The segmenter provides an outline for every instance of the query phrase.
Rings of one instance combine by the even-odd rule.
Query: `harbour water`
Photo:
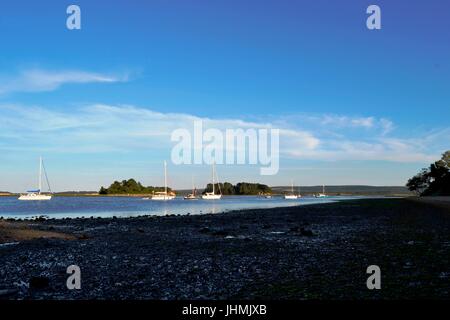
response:
[[[51,218],[108,217],[130,217],[144,215],[174,215],[220,213],[233,210],[250,209],[258,209],[334,202],[341,200],[364,198],[355,196],[349,197],[340,196],[323,198],[305,197],[294,200],[286,200],[281,197],[273,197],[269,199],[256,196],[225,196],[220,200],[185,200],[181,197],[168,201],[156,201],[146,200],[136,197],[66,197],[58,196],[49,201],[18,201],[16,197],[0,197],[0,217],[7,218],[29,219],[44,216]]]

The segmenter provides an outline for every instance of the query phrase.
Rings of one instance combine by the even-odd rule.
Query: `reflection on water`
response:
[[[217,213],[226,212],[231,210],[235,210],[257,208],[268,208],[332,202],[339,200],[362,198],[360,197],[334,197],[320,198],[306,197],[295,200],[286,200],[280,197],[275,197],[268,199],[255,196],[225,196],[220,200],[201,200],[191,201],[182,199],[181,197],[170,201],[158,201],[144,200],[140,198],[126,197],[55,197],[50,201],[35,202],[19,201],[13,197],[0,197],[0,217],[29,218],[43,215],[55,218],[74,217],[129,217],[143,215],[175,215]]]

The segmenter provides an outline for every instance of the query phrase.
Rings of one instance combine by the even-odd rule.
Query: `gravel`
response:
[[[260,210],[242,210],[228,213],[193,216],[144,217],[100,219],[43,219],[31,222],[33,228],[75,235],[75,240],[46,238],[26,241],[0,247],[0,299],[159,299],[163,300],[184,299],[386,299],[449,298],[450,286],[450,211],[401,199],[377,199]],[[377,265],[381,268],[382,290],[368,290],[366,286],[367,275],[366,270],[369,265]],[[70,264],[81,267],[81,290],[70,290],[66,288],[67,268]]]

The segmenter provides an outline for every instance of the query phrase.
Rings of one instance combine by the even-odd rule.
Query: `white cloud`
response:
[[[375,119],[372,117],[353,117],[334,115],[321,115],[318,119],[322,125],[342,127],[357,127],[370,128],[374,127],[374,123]]]
[[[12,77],[8,77],[4,76],[0,77],[0,94],[4,94],[16,92],[34,92],[53,91],[65,84],[99,83],[109,83],[127,81],[127,76],[117,76],[83,71],[71,70],[67,70],[53,71],[37,69],[32,69],[30,70],[22,71],[19,75]]]
[[[45,108],[14,105],[0,105],[1,114],[0,121],[0,150],[18,151],[34,149],[47,151],[71,153],[133,152],[169,149],[174,145],[169,141],[173,129],[184,128],[192,131],[194,120],[203,120],[204,129],[213,128],[221,130],[243,128],[273,128],[280,129],[280,149],[281,157],[299,159],[332,161],[337,160],[379,160],[399,162],[420,162],[427,163],[437,158],[442,151],[442,141],[450,141],[450,129],[437,130],[420,136],[412,136],[406,139],[388,135],[395,125],[389,120],[372,117],[362,118],[354,118],[346,116],[334,117],[317,115],[315,119],[324,119],[353,127],[352,132],[335,133],[334,129],[339,131],[339,127],[329,127],[318,120],[315,128],[311,123],[304,127],[298,123],[295,117],[290,121],[283,119],[273,119],[269,121],[252,122],[229,118],[220,119],[202,118],[190,114],[157,112],[149,109],[132,106],[96,104],[68,109],[64,111]],[[358,133],[374,130],[370,135]]]
[[[389,133],[394,129],[394,125],[393,122],[387,119],[383,118],[382,117],[379,121],[379,124],[382,129],[382,134],[385,135]]]
[[[299,152],[291,149],[290,156],[297,159],[312,160],[341,161],[339,160],[366,161],[387,161],[405,163],[429,163],[435,161],[439,156],[439,152],[444,151],[430,151],[425,148],[416,148],[417,145],[427,137],[414,140],[407,141],[399,139],[374,139],[371,141],[345,140],[335,140],[323,141],[321,147],[305,152]],[[449,138],[448,132],[446,132],[447,138]]]

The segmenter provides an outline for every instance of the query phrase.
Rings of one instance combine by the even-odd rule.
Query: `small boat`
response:
[[[195,193],[191,194],[189,194],[183,198],[185,199],[183,200],[198,200],[198,198],[195,194]]]
[[[204,192],[206,193],[202,195],[202,199],[207,200],[217,200],[221,199],[222,196],[220,188],[220,184],[218,184],[219,188],[219,194],[215,194],[215,163],[213,163],[212,168],[212,192]]]
[[[171,193],[167,193],[167,191],[163,191],[165,192],[155,192],[150,199],[151,200],[157,201],[161,201],[172,200],[176,198],[176,195],[170,192]]]
[[[176,196],[175,193],[167,191],[167,163],[168,162],[164,161],[164,192],[155,192],[150,199],[150,200],[159,201],[164,201],[171,200],[175,199]]]
[[[262,197],[266,199],[270,199],[272,198],[272,194],[270,193],[266,193],[263,192],[259,193],[259,196]]]
[[[49,190],[50,194],[52,192],[51,191],[46,171],[44,166],[43,163],[42,157],[40,157],[39,166],[39,177],[38,188],[37,190],[33,190],[27,191],[27,194],[21,194],[18,199],[18,200],[25,201],[42,201],[51,200],[52,196],[49,194],[44,194],[41,192],[42,186],[42,171],[45,171],[44,172]]]
[[[286,194],[284,195],[284,199],[289,200],[293,200],[297,199],[301,197],[301,195],[297,194],[294,193],[294,185],[292,180],[291,185],[291,192],[290,194]]]
[[[319,193],[314,196],[317,198],[323,198],[328,197],[325,192],[325,185],[323,185],[322,188],[322,193]]]
[[[198,197],[196,195],[196,191],[197,191],[194,185],[193,178],[192,179],[192,193],[187,195],[187,196],[184,197],[184,200],[198,200]]]

